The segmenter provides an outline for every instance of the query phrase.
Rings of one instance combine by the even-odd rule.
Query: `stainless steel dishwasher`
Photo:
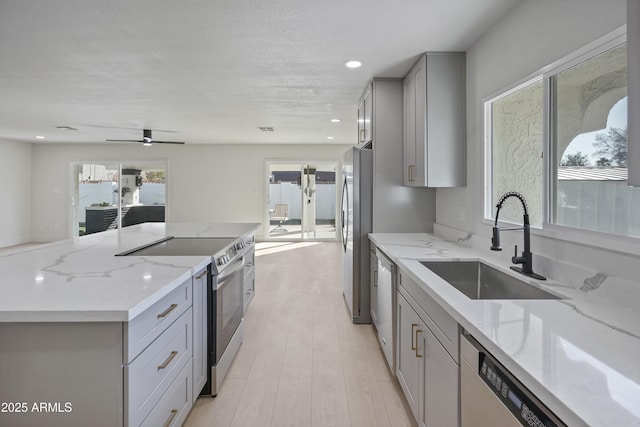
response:
[[[395,372],[395,345],[394,341],[395,321],[396,291],[396,265],[380,250],[376,248],[376,255],[378,260],[377,275],[377,321],[378,339],[385,355],[388,365],[392,372]]]
[[[491,426],[512,427],[524,426],[543,427],[566,426],[493,357],[472,337],[468,335],[461,335],[460,345],[461,361],[460,367],[461,375],[461,427],[482,426]]]

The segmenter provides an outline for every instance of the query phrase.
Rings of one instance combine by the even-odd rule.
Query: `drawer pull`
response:
[[[417,343],[414,343],[414,340],[417,334],[414,332],[414,328],[418,326],[418,324],[416,324],[412,323],[412,338],[411,349],[415,351],[416,349],[417,351]]]
[[[176,308],[177,308],[178,304],[174,304],[176,303],[172,304],[162,313],[157,315],[157,317],[158,319],[166,317],[168,314]]]
[[[418,354],[418,334],[423,332],[421,331],[423,330],[417,329],[416,332],[416,346],[415,353],[417,358],[421,358],[423,357],[422,355]]]
[[[169,417],[166,422],[165,421],[164,427],[169,427],[172,423],[174,419],[178,413],[178,410],[176,409],[172,409]]]
[[[157,369],[160,370],[165,369],[169,364],[175,357],[178,353],[177,351],[172,351],[168,358],[164,361],[164,363],[158,366]]]
[[[198,280],[208,274],[208,270],[207,272],[206,270],[200,274],[194,278],[197,280]]]

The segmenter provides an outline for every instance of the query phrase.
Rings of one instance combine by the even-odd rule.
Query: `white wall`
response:
[[[2,219],[0,223],[0,247],[14,245],[30,241],[31,193],[31,161],[32,145],[28,143],[22,143],[0,140],[0,212]]]
[[[32,193],[33,213],[31,227],[34,241],[53,241],[69,237],[71,200],[70,162],[93,162],[148,160],[168,160],[167,221],[182,222],[251,222],[264,223],[266,181],[265,160],[322,161],[341,163],[342,155],[349,146],[341,145],[205,145],[160,146],[146,147],[139,145],[33,144],[32,166],[34,183]]]
[[[520,2],[510,12],[471,47],[467,53],[467,188],[438,189],[436,197],[436,222],[463,231],[488,237],[491,233],[490,226],[482,223],[483,205],[483,100],[532,73],[625,24],[626,0],[538,0]],[[593,262],[604,264],[600,270],[605,272],[625,265],[626,256],[610,257],[611,253],[602,254],[596,249],[560,241],[533,237],[532,250],[543,252],[548,256],[582,265]],[[521,241],[521,233],[504,233],[505,258],[511,256],[510,240]],[[460,221],[456,214],[458,207],[465,210],[465,221]]]

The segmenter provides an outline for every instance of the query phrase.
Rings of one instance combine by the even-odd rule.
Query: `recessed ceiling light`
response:
[[[329,140],[331,140],[336,139],[332,136],[328,136],[327,139]]]
[[[341,119],[331,119],[332,124],[333,123],[337,123],[341,122]]]
[[[39,135],[34,138],[38,139],[45,139],[45,137],[43,136],[42,136]]]
[[[347,61],[344,65],[348,68],[358,68],[362,66],[362,64],[360,61],[354,60],[349,60],[351,61]]]

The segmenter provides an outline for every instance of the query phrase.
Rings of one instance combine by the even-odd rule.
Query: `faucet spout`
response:
[[[521,201],[523,209],[523,227],[504,229],[504,231],[511,230],[518,230],[522,229],[524,232],[524,249],[521,256],[518,256],[516,247],[516,253],[512,258],[512,264],[521,264],[523,267],[511,267],[512,269],[530,277],[542,280],[546,280],[546,278],[533,272],[532,263],[532,254],[530,248],[530,226],[528,208],[526,201],[523,195],[517,192],[512,191],[504,194],[499,200],[496,206],[497,207],[495,222],[493,229],[492,242],[490,249],[494,251],[501,251],[500,240],[500,229],[498,225],[499,214],[505,201],[510,198],[514,197]]]

